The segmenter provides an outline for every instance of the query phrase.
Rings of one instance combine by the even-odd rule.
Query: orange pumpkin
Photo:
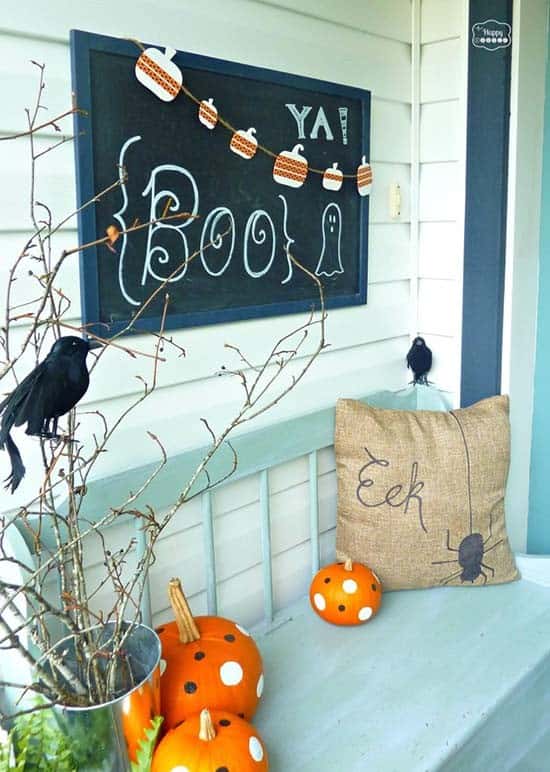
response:
[[[248,720],[252,718],[263,691],[264,681],[262,660],[255,642],[246,630],[234,622],[217,616],[205,616],[193,617],[178,579],[172,579],[169,584],[169,596],[176,620],[158,629],[162,647],[161,672],[161,711],[166,729],[170,729],[188,716],[199,713],[205,705],[212,709],[226,710]]]
[[[262,741],[254,727],[242,719],[228,712],[222,711],[210,711],[205,709],[198,715],[192,716],[167,733],[158,746],[153,757],[151,772],[246,772],[263,772],[269,769],[268,757]]]
[[[353,563],[349,559],[344,563],[335,563],[322,568],[315,576],[312,581],[309,594],[312,607],[322,619],[337,625],[356,625],[367,621],[375,615],[380,607],[382,596],[382,588],[379,579],[371,569],[359,563]]]
[[[122,727],[130,759],[134,762],[137,760],[137,752],[141,740],[145,738],[145,730],[150,728],[152,719],[160,713],[159,701],[159,670],[157,666],[152,683],[147,681],[125,697],[122,703]]]

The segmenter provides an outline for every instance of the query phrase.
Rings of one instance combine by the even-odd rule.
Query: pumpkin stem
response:
[[[344,566],[344,570],[348,571],[352,571],[353,569],[353,564],[351,559],[349,558],[345,561]]]
[[[199,739],[203,741],[212,741],[216,736],[215,730],[210,713],[207,709],[203,709],[200,714],[200,718]]]
[[[180,642],[186,644],[200,639],[200,633],[194,619],[186,598],[183,591],[179,578],[173,578],[169,581],[168,594],[169,598],[174,614],[179,634]]]

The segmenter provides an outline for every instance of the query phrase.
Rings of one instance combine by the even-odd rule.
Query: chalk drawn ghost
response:
[[[342,265],[341,253],[342,214],[339,206],[334,202],[327,205],[322,216],[322,249],[318,264],[315,273],[319,276],[323,275],[330,277],[336,274],[344,273],[344,269]]]

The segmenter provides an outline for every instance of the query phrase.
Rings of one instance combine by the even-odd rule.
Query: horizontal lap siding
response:
[[[410,300],[410,137],[411,115],[410,0],[336,3],[327,1],[255,2],[248,0],[211,0],[203,4],[171,1],[74,4],[54,0],[30,13],[24,4],[13,4],[0,17],[0,136],[25,129],[25,108],[34,100],[37,73],[29,59],[46,63],[45,116],[53,116],[71,107],[68,34],[71,27],[140,40],[367,88],[372,91],[371,158],[375,176],[371,202],[370,253],[368,306],[330,311],[327,326],[329,346],[296,390],[256,425],[332,404],[339,395],[358,396],[371,390],[402,387],[408,378],[403,362],[413,324]],[[158,392],[128,418],[98,470],[105,475],[157,458],[158,450],[145,434],[148,428],[159,435],[170,453],[207,441],[199,418],[205,416],[219,430],[235,411],[241,397],[238,385],[216,375],[221,365],[232,361],[223,344],[230,342],[241,347],[255,364],[262,360],[275,337],[290,331],[304,319],[298,315],[173,332],[175,341],[186,348],[187,357],[161,366]],[[263,608],[260,561],[258,479],[252,478],[229,485],[213,495],[221,609],[251,624]],[[277,608],[305,590],[309,575],[307,458],[276,468],[270,475],[274,564],[275,603]],[[194,610],[206,610],[200,500],[185,506],[161,541],[152,573],[153,607],[158,620],[167,618],[165,583],[173,574],[180,574],[191,594]],[[9,262],[17,255],[29,232],[28,144],[25,140],[0,144],[3,189],[0,222],[0,287],[5,287]],[[141,388],[134,375],[150,377],[150,364],[111,350],[93,375],[80,418],[83,435],[94,430],[98,418],[83,412],[100,410],[113,420]],[[75,207],[73,148],[68,144],[42,157],[36,194],[53,207],[56,221]],[[333,558],[336,491],[333,453],[327,450],[320,455],[319,495],[322,530],[322,560]],[[21,445],[29,471],[19,498],[3,498],[0,507],[7,510],[33,493],[39,459],[37,444],[22,437]],[[78,324],[80,305],[76,255],[62,277],[62,286],[72,299],[70,319]],[[104,574],[99,545],[90,543],[88,574],[92,586]],[[388,189],[396,181],[401,187],[403,200],[400,218],[391,220],[388,209]],[[78,243],[74,220],[66,225],[55,243],[55,254]],[[36,139],[41,150],[73,131],[70,119],[61,124],[62,133],[44,132]],[[35,291],[33,276],[25,276],[14,290],[16,303],[30,299]],[[126,526],[114,526],[106,538],[119,549],[132,534]],[[27,329],[22,319],[13,339],[16,350]],[[110,595],[103,590],[96,598],[97,607],[109,607]],[[138,336],[131,345],[139,349],[148,343]],[[27,359],[18,373],[32,365]],[[2,475],[7,461],[1,454]]]
[[[418,332],[425,337],[435,356],[430,378],[438,386],[453,393],[457,402],[459,397],[462,300],[465,124],[465,105],[464,82],[466,70],[463,30],[467,4],[461,0],[423,0],[421,21],[420,160],[418,278]]]

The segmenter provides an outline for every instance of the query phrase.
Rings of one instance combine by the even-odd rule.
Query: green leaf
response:
[[[18,772],[76,772],[77,768],[69,742],[59,727],[51,710],[47,709],[39,709],[35,711],[16,718],[12,735],[16,761],[16,765],[14,769]],[[42,704],[38,700],[37,709]]]
[[[131,768],[131,772],[150,772],[153,754],[155,749],[156,742],[161,725],[163,720],[163,716],[156,716],[151,720],[151,724],[149,728],[145,729],[144,735],[141,739],[136,753],[137,761],[132,763]]]

